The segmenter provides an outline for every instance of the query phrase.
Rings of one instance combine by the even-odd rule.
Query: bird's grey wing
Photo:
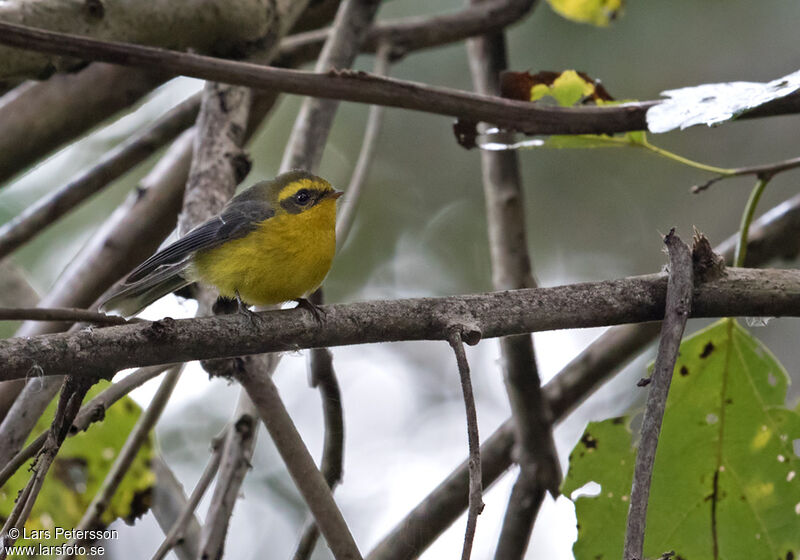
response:
[[[197,251],[217,247],[228,241],[243,237],[255,229],[259,223],[273,216],[275,212],[266,201],[236,198],[225,208],[221,214],[198,226],[189,232],[183,237],[150,257],[131,272],[125,283],[131,283],[142,279],[164,265],[171,265],[181,262]]]

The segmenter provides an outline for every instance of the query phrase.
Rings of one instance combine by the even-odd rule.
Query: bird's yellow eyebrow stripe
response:
[[[323,184],[315,182],[310,179],[299,179],[301,180],[294,181],[285,186],[280,192],[278,199],[280,203],[297,193],[300,189],[319,190],[327,190],[331,188],[327,183]]]

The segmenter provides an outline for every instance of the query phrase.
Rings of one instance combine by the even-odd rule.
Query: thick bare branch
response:
[[[100,2],[62,2],[58,0],[41,0],[36,2],[10,1],[0,4],[0,20],[105,39],[112,39],[163,46],[181,50],[186,48],[223,55],[240,55],[277,39],[273,34],[276,11],[274,3],[267,0],[244,0],[233,4],[220,0],[188,3],[156,2],[127,2],[120,0],[104,0]],[[0,51],[0,74],[5,78],[39,78],[56,70],[71,69],[81,64],[80,60],[65,59],[60,56],[47,56],[3,47]]]
[[[237,186],[250,171],[250,162],[243,150],[252,94],[248,88],[207,82],[202,97],[202,104],[198,118],[192,162],[178,226],[179,234],[184,235],[191,229],[217,214],[233,195]]]
[[[323,449],[320,470],[328,486],[332,490],[342,481],[344,457],[344,418],[340,387],[333,368],[332,353],[326,348],[312,349],[309,358],[310,385],[319,389],[322,405],[325,428]],[[319,530],[312,517],[305,527],[292,560],[303,560],[311,556],[319,534]],[[320,294],[319,289],[314,295]]]
[[[648,101],[611,106],[553,107],[478,95],[458,90],[375,76],[360,72],[337,72],[324,74],[276,68],[136,45],[101,41],[0,23],[0,43],[14,45],[39,51],[67,54],[126,65],[154,65],[172,73],[262,89],[272,89],[288,93],[396,107],[486,122],[531,134],[567,134],[612,133],[646,129],[646,111],[662,101]],[[740,119],[800,112],[800,94],[793,94],[742,115]]]
[[[673,229],[665,238],[670,260],[665,315],[662,325],[659,346],[651,381],[641,431],[641,438],[638,449],[631,493],[623,558],[625,560],[643,560],[643,550],[647,509],[651,479],[664,411],[682,336],[692,307],[693,273],[692,255],[689,247],[678,238]]]
[[[131,68],[99,63],[93,64],[77,73],[55,75],[43,82],[29,82],[19,86],[0,99],[0,127],[3,131],[0,141],[0,183],[4,182],[68,142],[85,133],[98,124],[119,111],[132,105],[167,79],[167,75],[149,68]]]
[[[258,321],[239,315],[230,315],[177,320],[169,319],[83,331],[0,341],[0,362],[5,364],[0,376],[4,380],[25,378],[34,366],[46,376],[62,374],[86,375],[98,367],[117,369],[179,361],[219,358],[323,346],[334,346],[405,340],[439,340],[454,314],[476,324],[487,338],[567,328],[582,328],[659,320],[663,317],[667,278],[664,273],[615,280],[461,296],[376,301],[325,306],[326,320],[320,325],[302,309],[260,312]],[[695,288],[693,317],[748,316],[800,316],[800,272],[793,270],[759,270],[730,268],[722,277],[701,283]]]
[[[199,96],[193,96],[172,109],[146,128],[127,139],[104,155],[96,165],[80,174],[65,185],[33,204],[0,228],[0,258],[6,256],[43,231],[54,222],[91,196],[108,186],[118,178],[169,142],[194,123],[199,106]]]

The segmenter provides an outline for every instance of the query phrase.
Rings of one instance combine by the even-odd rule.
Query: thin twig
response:
[[[163,560],[171,549],[175,547],[182,541],[187,527],[193,517],[195,510],[214,478],[220,465],[222,444],[222,438],[216,438],[212,441],[211,456],[192,493],[162,543],[154,554],[151,560]]]
[[[469,468],[469,481],[468,514],[461,560],[468,560],[470,557],[478,518],[484,507],[482,499],[482,482],[480,444],[475,403],[470,375],[470,370],[463,344],[463,340],[469,340],[471,344],[475,344],[480,338],[480,332],[477,328],[464,326],[449,329],[448,341],[455,354],[461,382],[463,396],[466,412],[469,454],[468,464]]]
[[[282,401],[273,380],[269,376],[257,377],[250,372],[244,371],[237,375],[237,379],[247,391],[257,408],[260,416],[299,491],[308,505],[330,549],[337,560],[361,560],[361,554],[324,478],[316,466]]]
[[[161,374],[168,366],[153,366],[140,369],[130,374],[120,381],[111,385],[95,397],[88,403],[82,406],[73,422],[69,434],[73,435],[86,430],[92,423],[102,420],[109,407],[136,388],[153,378]],[[46,440],[48,431],[44,431],[35,439],[23,449],[16,454],[0,471],[0,488],[4,485],[20,466],[33,457],[41,450]]]
[[[72,323],[79,322],[103,325],[118,325],[141,322],[141,319],[134,318],[128,319],[118,316],[109,315],[84,309],[74,308],[0,308],[0,321],[48,321],[52,322],[61,321]]]
[[[658,100],[610,106],[554,107],[478,95],[458,90],[374,76],[361,72],[331,72],[323,74],[261,66],[254,64],[125,43],[103,41],[37,29],[0,22],[0,43],[27,49],[126,65],[158,67],[173,73],[226,83],[303,95],[390,106],[486,122],[531,134],[570,134],[613,133],[647,129],[646,113],[649,108],[664,101]],[[794,94],[743,114],[740,119],[780,114],[791,114],[800,111],[800,94]]]
[[[193,124],[199,107],[199,95],[194,95],[170,110],[149,126],[127,139],[104,155],[96,165],[81,173],[59,189],[37,201],[0,228],[0,258],[3,258],[36,236],[88,198],[107,187],[115,180],[148,157]]]
[[[379,105],[371,105],[369,111],[368,118],[364,133],[360,152],[346,191],[346,197],[340,205],[341,209],[337,218],[336,237],[338,250],[343,247],[348,237],[355,219],[356,212],[374,156],[383,119],[385,108]],[[388,76],[392,46],[389,42],[384,42],[378,46],[372,73],[379,76]]]
[[[101,516],[109,506],[114,495],[133,462],[140,448],[144,444],[164,410],[180,377],[183,367],[183,363],[170,368],[150,403],[140,417],[125,442],[109,471],[80,521],[75,527],[77,531],[87,531],[91,528],[99,525]],[[69,541],[68,546],[73,547],[85,542],[83,538],[74,538]],[[71,554],[61,555],[60,560],[73,557]]]
[[[707,189],[717,182],[734,177],[751,175],[755,176],[760,180],[769,180],[781,172],[794,169],[800,167],[800,157],[769,164],[763,164],[732,169],[727,173],[719,175],[701,184],[691,187],[691,192],[698,193]]]
[[[645,534],[646,518],[651,479],[662,422],[668,394],[683,332],[692,307],[693,275],[692,253],[687,245],[682,242],[672,229],[664,239],[669,253],[669,277],[664,318],[662,324],[658,351],[651,380],[641,431],[641,438],[638,449],[631,492],[624,549],[623,560],[643,560],[643,549]]]

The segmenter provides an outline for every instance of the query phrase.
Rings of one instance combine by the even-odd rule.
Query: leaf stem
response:
[[[694,161],[649,143],[644,137],[641,142],[633,143],[633,145],[642,147],[656,154],[667,158],[679,163],[698,169],[725,176],[733,174],[735,170],[713,166]]]
[[[746,204],[740,223],[739,239],[738,240],[734,258],[734,266],[739,267],[744,267],[749,229],[754,215],[755,209],[764,190],[771,178],[760,178],[753,189]]]

